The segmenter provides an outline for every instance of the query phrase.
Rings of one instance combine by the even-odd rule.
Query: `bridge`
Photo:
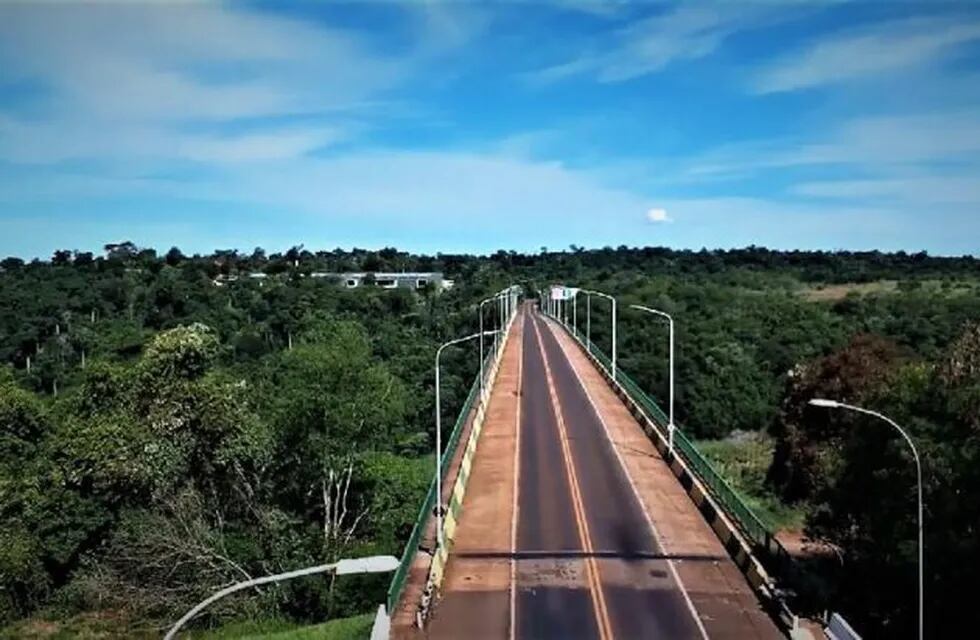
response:
[[[510,305],[504,331],[487,358],[485,391],[476,383],[445,450],[442,481],[445,511],[440,545],[433,491],[429,495],[389,594],[392,638],[773,638],[806,635],[785,608],[761,557],[772,542],[765,531],[758,541],[690,453],[691,444],[678,432],[677,453],[668,439],[662,412],[648,399],[638,402],[628,380],[545,300],[542,305]]]

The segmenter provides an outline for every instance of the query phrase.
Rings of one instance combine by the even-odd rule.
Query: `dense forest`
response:
[[[762,465],[730,465],[734,484],[759,503],[798,513],[807,536],[836,551],[834,561],[814,563],[811,605],[841,610],[868,637],[912,637],[915,626],[915,475],[906,449],[885,424],[805,405],[818,394],[879,409],[909,428],[923,455],[926,498],[927,628],[937,635],[967,621],[966,596],[980,560],[975,528],[980,512],[980,260],[899,253],[781,252],[754,247],[730,251],[676,251],[664,248],[549,251],[527,254],[417,256],[395,250],[224,252],[188,257],[175,247],[163,255],[125,243],[106,246],[103,254],[58,250],[49,260],[0,260],[0,560],[0,617],[12,635],[25,632],[25,620],[71,625],[94,616],[110,617],[127,635],[154,634],[216,588],[236,580],[314,564],[351,554],[400,552],[426,488],[433,460],[433,357],[438,343],[476,329],[478,302],[509,283],[521,283],[530,296],[553,281],[600,290],[618,297],[620,365],[659,398],[667,398],[667,333],[660,321],[627,308],[639,302],[671,312],[677,321],[677,410],[680,424],[693,436],[736,451],[744,443],[766,453]],[[278,618],[310,622],[367,612],[383,598],[385,578],[347,578],[335,581],[301,581],[224,600],[196,624],[215,627],[231,620]],[[450,290],[347,289],[311,273],[349,271],[442,271],[457,284]],[[475,348],[448,351],[443,372],[444,417],[451,421],[478,366]],[[604,349],[610,347],[609,304],[592,299],[592,336]],[[584,323],[584,300],[578,300],[578,320]]]

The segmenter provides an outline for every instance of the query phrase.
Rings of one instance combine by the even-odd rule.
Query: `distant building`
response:
[[[427,286],[439,291],[451,288],[455,284],[453,280],[444,278],[442,273],[436,272],[403,272],[399,273],[369,272],[349,272],[345,273],[325,272],[313,272],[307,276],[316,279],[330,279],[348,288],[355,288],[363,286],[373,286],[390,289],[404,288],[417,290]],[[213,279],[213,284],[220,287],[238,281],[241,277],[259,281],[260,286],[270,275],[259,271],[247,274],[240,275],[234,274],[222,274]]]
[[[346,273],[313,273],[310,277],[335,279],[347,288],[356,288],[362,286],[375,286],[388,289],[405,288],[416,290],[427,286],[439,290],[446,290],[453,286],[453,280],[444,278],[443,274],[438,272],[408,272],[392,273],[378,272],[374,273],[364,272],[350,272]]]

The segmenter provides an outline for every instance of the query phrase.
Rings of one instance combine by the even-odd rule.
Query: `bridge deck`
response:
[[[427,631],[434,638],[702,638],[774,638],[782,635],[761,609],[746,581],[629,412],[569,337],[540,317],[527,311],[516,321],[489,409],[440,598]]]

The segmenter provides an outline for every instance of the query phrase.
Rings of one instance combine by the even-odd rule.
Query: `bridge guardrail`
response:
[[[770,529],[763,523],[702,454],[675,422],[674,443],[676,449],[690,468],[708,490],[714,500],[719,504],[741,533],[756,549],[757,555],[767,569],[780,578],[792,582],[794,564],[792,558]],[[662,436],[666,439],[669,418],[659,406],[621,367],[617,367],[616,379],[637,404],[642,407]],[[606,371],[611,371],[611,360],[594,344],[559,321],[573,339],[577,340]]]
[[[394,573],[387,594],[386,602],[388,612],[393,611],[403,592],[412,562],[421,540],[428,519],[434,508],[436,489],[434,478],[430,483],[426,496],[403,552],[399,566]],[[477,373],[445,447],[440,474],[443,480],[452,461],[467,419],[480,393],[480,377]],[[485,365],[492,363],[497,353],[499,342],[496,337],[484,361]],[[485,370],[489,372],[490,368],[486,366]]]

